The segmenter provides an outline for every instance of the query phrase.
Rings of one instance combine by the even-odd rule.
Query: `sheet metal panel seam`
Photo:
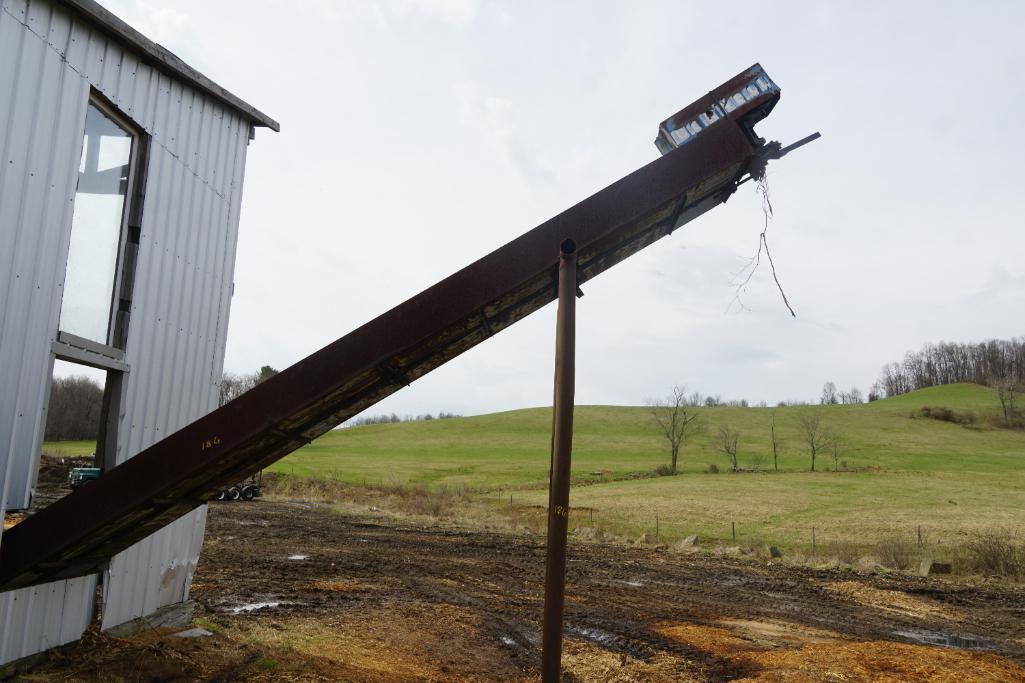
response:
[[[21,67],[25,31],[15,29],[5,5],[0,19],[0,37],[4,30],[17,33],[16,40],[7,39],[0,42],[0,50],[6,45],[17,48],[13,59],[6,59],[0,63],[0,76],[4,64],[9,65],[10,91],[0,103],[7,102],[8,107],[0,107],[6,113],[0,121],[4,133],[0,138],[0,196],[18,196],[5,188],[11,182],[12,146],[16,136],[9,134],[14,128],[16,95],[23,73]],[[17,444],[11,439],[1,454],[0,471],[4,476],[2,489],[0,493],[0,521],[7,506],[10,472]],[[12,314],[15,303],[13,298],[6,296],[0,304],[0,354],[5,354],[9,344],[7,337],[12,334],[8,321]],[[16,247],[0,253],[0,277],[4,282],[6,291],[10,292],[12,285],[10,280],[14,273],[16,261]],[[6,393],[0,395],[0,404],[4,409],[0,414],[0,430],[9,422],[9,429],[13,432],[17,398]],[[8,225],[17,226],[15,220],[6,218],[6,214],[12,211],[13,203],[0,203],[0,232]],[[0,364],[0,380],[6,387],[12,383],[8,375],[13,372],[14,365]],[[19,232],[14,232],[15,247],[19,236]],[[2,526],[0,526],[0,544],[2,544]]]
[[[0,165],[0,196],[17,197],[17,202],[0,203],[0,229],[7,225],[15,226],[14,241],[5,251],[4,268],[0,273],[4,278],[6,291],[10,292],[14,287],[12,280],[16,271],[18,244],[20,240],[19,222],[15,218],[21,211],[21,194],[7,188],[15,182],[11,169],[14,164],[14,156],[20,156],[20,150],[15,150],[13,146],[20,137],[10,134],[16,129],[20,131],[15,103],[20,100],[17,96],[24,74],[22,66],[25,38],[24,31],[17,31],[17,41],[8,41],[11,46],[17,45],[15,58],[9,63],[13,65],[10,77],[11,89],[7,99],[8,105],[3,138],[5,142],[0,149],[3,154]],[[14,334],[14,326],[9,323],[17,300],[6,295],[0,319],[0,352],[4,352],[13,342],[6,341]],[[4,490],[1,494],[4,510],[7,506],[8,474],[16,445],[13,439],[4,451]],[[11,420],[10,429],[14,432],[16,404],[0,415],[0,420]],[[0,366],[0,379],[6,387],[12,385],[12,378],[5,377],[5,371],[12,374],[14,366]],[[17,20],[5,7],[4,12]],[[11,20],[5,20],[6,26]],[[16,216],[8,217],[12,212]],[[18,400],[15,394],[13,401]]]
[[[17,196],[18,208],[15,219],[16,233],[13,251],[16,259],[13,265],[14,282],[7,289],[7,298],[26,303],[16,321],[15,346],[21,349],[22,362],[18,364],[17,405],[14,424],[10,436],[12,445],[19,449],[32,450],[32,445],[24,443],[34,437],[38,416],[31,410],[32,428],[27,430],[25,416],[27,405],[36,405],[44,378],[31,376],[39,370],[39,362],[32,363],[34,358],[41,358],[47,351],[29,344],[37,327],[46,324],[39,321],[39,311],[31,305],[33,297],[28,277],[22,278],[27,264],[38,262],[38,241],[34,232],[27,229],[28,213],[36,211],[33,180],[35,173],[42,165],[40,158],[45,155],[47,141],[52,144],[52,135],[47,135],[43,144],[39,144],[40,122],[47,115],[41,112],[46,79],[38,78],[32,91],[31,100],[16,93],[15,97],[27,104],[25,111],[30,113],[27,128],[20,137],[24,150],[21,156],[24,167]],[[16,482],[21,490],[21,496],[13,501],[20,507],[27,505],[28,487],[32,477],[31,464],[38,462],[38,455],[30,452],[28,464],[23,458],[16,461],[17,468],[8,474],[7,482]],[[41,74],[45,71],[47,52],[43,46],[33,45],[37,50],[25,49],[31,58],[24,67],[30,73]]]
[[[193,198],[190,204],[190,215],[187,224],[194,227],[195,234],[187,235],[181,252],[183,275],[180,281],[184,290],[180,292],[180,305],[183,309],[178,316],[177,331],[173,330],[178,336],[175,362],[182,368],[176,375],[187,377],[192,365],[190,358],[200,361],[193,351],[190,339],[197,310],[204,302],[197,299],[196,292],[201,283],[198,279],[198,270],[195,265],[202,255],[200,245],[202,234],[209,226],[204,222],[206,194],[203,188],[192,185]],[[169,429],[189,423],[190,414],[186,398],[190,398],[194,387],[192,382],[182,382],[170,407],[173,416],[167,423]],[[193,110],[193,116],[199,125],[194,126],[194,138],[190,140],[190,146],[196,149],[203,144],[203,138],[209,123],[201,106],[198,111]]]
[[[37,130],[45,129],[46,144],[33,143],[35,154],[29,177],[40,174],[39,160],[45,159],[45,173],[40,201],[42,205],[41,226],[58,225],[51,220],[55,202],[48,200],[47,188],[58,166],[58,136],[53,133],[60,125],[59,113],[65,109],[62,105],[65,92],[62,76],[64,72],[59,61],[52,59],[44,60],[41,70],[44,76],[40,79],[40,93],[45,83],[52,83],[56,92],[47,100],[55,100],[55,107],[47,114],[37,111],[30,137],[35,138]],[[42,285],[39,275],[43,273],[52,274],[45,280],[54,281],[61,262],[52,260],[53,254],[62,252],[63,230],[42,230],[32,242],[34,246],[33,271],[36,280],[28,298],[30,317],[35,320],[26,324],[26,340],[22,348],[29,346],[29,339],[48,338],[51,322],[56,322],[56,313],[48,315],[53,303],[52,298],[40,306],[39,298],[47,298],[41,293]],[[32,439],[31,453],[23,487],[30,487],[39,463],[39,446],[42,442],[45,412],[36,414],[25,440]],[[26,363],[22,365],[23,378],[35,387],[34,392],[18,392],[24,405],[39,405],[46,402],[42,395],[46,377],[33,376],[32,364]],[[44,347],[31,350],[44,359],[40,364],[49,368],[49,350]],[[58,69],[53,79],[45,73],[48,67]],[[30,232],[22,219],[20,223],[23,231]],[[48,250],[48,238],[57,242]],[[27,191],[23,197],[23,204],[30,195]],[[48,255],[52,259],[48,265],[44,263]]]
[[[211,207],[213,214],[208,225],[224,228],[209,231],[207,249],[214,267],[209,274],[207,283],[204,288],[203,297],[209,304],[206,308],[201,327],[204,333],[201,347],[209,351],[202,356],[210,362],[205,362],[194,381],[201,394],[196,403],[208,411],[216,407],[217,398],[211,393],[210,379],[218,362],[217,348],[225,348],[218,345],[217,325],[218,311],[226,294],[230,294],[233,269],[225,263],[223,248],[230,236],[238,231],[237,223],[232,223],[231,190],[229,186],[227,202]],[[229,154],[238,143],[234,116],[220,125],[216,162],[221,171],[221,177],[235,179],[238,169],[233,164],[229,174],[228,167]]]

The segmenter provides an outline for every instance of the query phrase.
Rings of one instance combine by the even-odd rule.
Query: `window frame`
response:
[[[95,88],[90,88],[86,107],[94,106],[131,136],[127,181],[110,296],[106,337],[103,343],[84,338],[61,330],[58,316],[56,336],[50,347],[53,358],[106,370],[107,375],[101,412],[101,421],[95,456],[95,464],[107,471],[116,465],[120,413],[126,397],[130,367],[125,358],[141,231],[151,138],[148,133]],[[81,145],[85,145],[85,123],[83,119]]]
[[[67,360],[115,370],[126,371],[123,360],[127,339],[127,322],[134,282],[138,243],[141,236],[141,218],[146,169],[148,162],[149,137],[143,129],[94,88],[90,88],[87,105],[95,107],[127,133],[131,138],[126,189],[116,250],[116,259],[108,306],[107,327],[104,342],[87,339],[60,329],[59,315],[54,351],[58,357],[66,353],[71,356]],[[82,134],[82,147],[85,143],[85,127],[83,121]],[[62,292],[61,310],[63,311],[64,297]],[[87,360],[82,358],[81,351],[85,351]]]

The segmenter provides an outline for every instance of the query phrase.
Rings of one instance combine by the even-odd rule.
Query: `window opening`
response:
[[[106,391],[111,384],[109,375],[118,373],[58,359],[54,363],[53,375],[51,380],[42,445],[39,453],[37,474],[29,509],[7,514],[4,526],[10,526],[70,493],[77,486],[86,484],[99,476],[103,467],[102,447],[97,447],[103,436],[103,423],[107,413]]]
[[[60,331],[101,344],[110,345],[116,280],[126,209],[126,200],[130,192],[131,169],[137,134],[96,100],[90,100],[87,111],[77,190],[75,195],[70,244],[59,325]]]

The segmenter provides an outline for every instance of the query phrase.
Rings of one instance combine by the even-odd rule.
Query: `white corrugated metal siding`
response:
[[[151,136],[146,196],[125,362],[131,367],[119,430],[118,463],[215,408],[225,346],[243,178],[250,123],[233,110],[146,65],[103,34],[48,0],[0,0],[0,284],[0,386],[9,388],[0,393],[0,465],[8,507],[26,503],[34,479],[44,418],[41,414],[51,370],[50,343],[56,336],[87,101],[91,84]],[[115,557],[105,582],[104,628],[113,626],[186,598],[202,541],[206,510],[204,506]],[[0,594],[0,663],[79,637],[90,616],[94,576]]]
[[[0,654],[0,664],[16,660],[43,650],[77,640],[91,621],[97,576],[88,576],[69,580],[49,583],[0,594]]]
[[[69,241],[71,214],[76,185],[89,83],[65,67],[60,54],[34,33],[24,28],[9,0],[0,0],[0,163],[0,238],[4,247],[0,252],[0,282],[4,292],[0,300],[0,401],[0,433],[6,474],[6,507],[23,507],[28,504],[29,472],[41,434],[42,417],[39,413],[47,383],[51,342],[56,328]],[[65,37],[71,24],[65,20]]]

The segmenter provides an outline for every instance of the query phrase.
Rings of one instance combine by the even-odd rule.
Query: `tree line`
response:
[[[1009,384],[1014,387],[1021,387],[1025,382],[1025,336],[1004,340],[992,339],[976,343],[941,342],[937,344],[927,343],[919,351],[909,351],[901,362],[895,362],[884,365],[874,389],[888,397],[907,393],[924,388],[961,382],[969,382],[996,387]]]
[[[102,410],[103,388],[93,380],[84,376],[53,378],[44,431],[45,441],[95,440],[98,436]]]
[[[219,386],[219,407],[224,405],[280,372],[269,365],[264,365],[257,371],[246,374],[238,374],[230,372],[224,372]]]
[[[369,425],[440,420],[462,417],[461,414],[446,412],[440,412],[436,415],[429,413],[424,414],[399,416],[393,412],[390,414],[385,414],[356,417],[346,422],[344,426],[353,427]]]

